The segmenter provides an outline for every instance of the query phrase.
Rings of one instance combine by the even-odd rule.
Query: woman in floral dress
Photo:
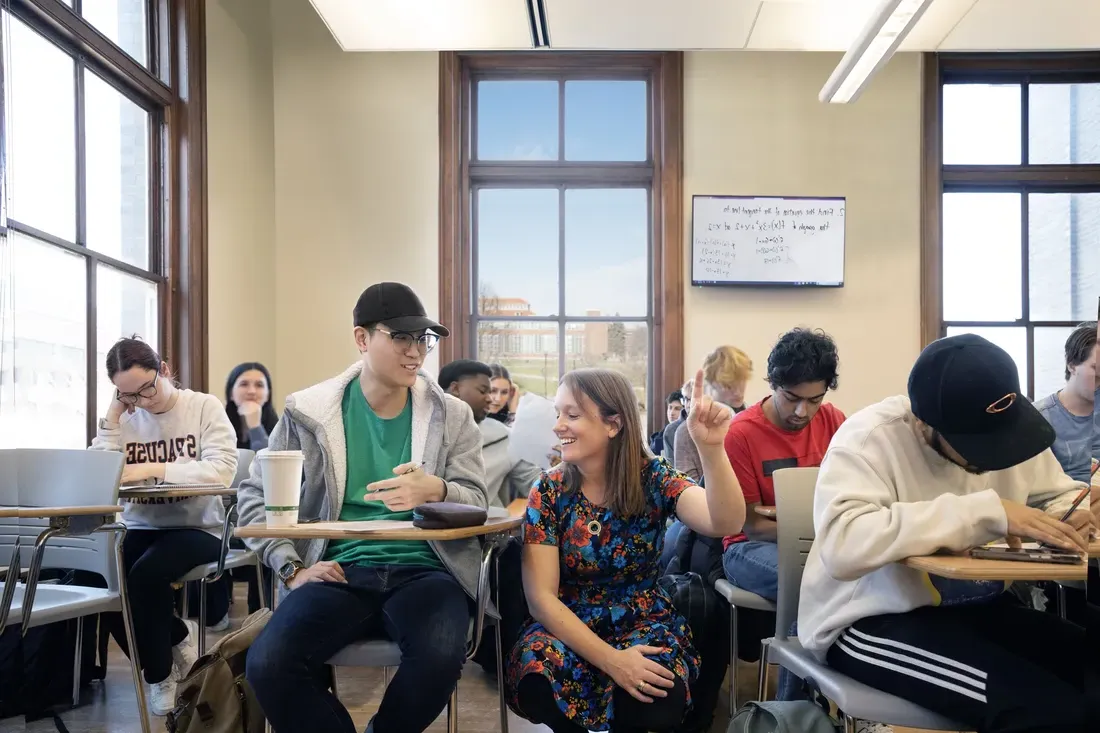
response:
[[[579,733],[586,730],[651,731],[677,727],[691,704],[690,684],[697,676],[699,662],[685,622],[656,582],[666,520],[674,513],[693,530],[714,538],[739,531],[746,517],[743,495],[722,446],[733,412],[703,394],[701,371],[696,376],[687,424],[701,455],[706,490],[648,453],[633,388],[620,373],[602,369],[582,369],[565,374],[554,402],[559,416],[554,430],[561,442],[562,465],[544,474],[529,496],[524,540],[523,583],[533,622],[523,633],[508,659],[510,706],[520,715],[549,727],[556,733]]]

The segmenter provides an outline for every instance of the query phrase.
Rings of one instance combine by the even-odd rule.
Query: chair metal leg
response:
[[[761,654],[759,662],[758,697],[758,701],[767,701],[767,696],[768,679],[769,669],[768,654],[769,646],[766,641],[762,641],[761,646]]]
[[[728,676],[729,714],[732,719],[737,710],[736,690],[737,684],[738,639],[737,634],[738,627],[737,609],[734,605],[730,605],[729,638],[729,665]]]
[[[76,618],[76,629],[72,694],[72,702],[74,708],[80,705],[80,686],[81,680],[83,623],[84,619],[81,615]]]
[[[844,713],[843,718],[843,723],[844,733],[856,733],[856,721],[850,716]]]
[[[329,685],[333,695],[339,701],[337,669],[336,665],[328,665],[329,673]]]
[[[1066,590],[1064,585],[1060,584],[1056,584],[1056,592],[1057,612],[1060,618],[1064,620],[1066,619]]]
[[[387,689],[390,682],[390,667],[386,666],[388,667],[383,667],[383,674],[384,690]]]
[[[498,621],[495,625],[496,653],[497,687],[498,686],[501,733],[508,733],[508,710],[506,701],[503,659],[505,652],[502,643],[502,622]],[[499,615],[501,611],[500,598],[501,589],[499,575],[499,564],[500,552],[495,554],[493,568],[496,592],[494,602]]]
[[[255,571],[257,575],[257,589],[261,608],[265,608],[268,606],[267,595],[268,590],[264,578],[264,566],[257,555],[257,562],[255,566]]]
[[[149,713],[141,671],[138,649],[135,638],[132,615],[128,597],[126,573],[123,558],[123,542],[126,532],[124,525],[118,525],[118,540],[115,546],[116,562],[118,577],[119,592],[121,597],[122,615],[137,700],[142,733],[151,733],[149,721]]]
[[[199,581],[200,592],[199,603],[199,623],[197,644],[198,648],[198,654],[201,658],[205,653],[206,647],[206,630],[207,614],[206,610],[207,590],[207,585],[205,579]]]
[[[447,719],[448,733],[458,733],[458,687],[457,683],[452,693],[447,707],[448,707]]]

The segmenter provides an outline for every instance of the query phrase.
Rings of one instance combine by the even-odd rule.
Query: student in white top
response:
[[[909,377],[908,397],[892,397],[852,415],[838,430],[822,463],[814,499],[815,540],[803,576],[798,622],[799,641],[819,658],[854,679],[957,720],[979,733],[1079,733],[1086,730],[1082,691],[1085,630],[1052,614],[1026,608],[1005,592],[1004,581],[952,581],[903,566],[899,561],[944,550],[960,551],[998,539],[1044,541],[1073,552],[1084,552],[1093,518],[1087,508],[1074,513],[1066,524],[1059,520],[1085,485],[1065,475],[1050,449],[1055,432],[1021,392],[1016,365],[1005,351],[980,337],[968,334],[941,339],[926,347]]]
[[[124,452],[123,485],[164,483],[175,484],[203,483],[230,486],[237,466],[236,436],[223,406],[215,396],[175,387],[167,366],[149,345],[136,338],[125,338],[113,345],[106,356],[107,375],[117,389],[106,416],[101,420],[91,449]],[[175,615],[171,583],[198,565],[218,560],[224,514],[220,496],[182,499],[134,499],[126,501],[122,519],[128,530],[122,547],[137,647],[146,682],[150,684],[150,708],[159,716],[174,708],[176,680],[187,672],[195,660],[194,630]],[[126,651],[126,642],[119,618],[110,621],[116,641]]]

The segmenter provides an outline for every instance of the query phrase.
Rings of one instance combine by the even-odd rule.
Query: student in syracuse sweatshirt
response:
[[[1059,520],[1085,485],[1066,476],[1051,451],[1055,432],[1021,392],[1016,364],[1004,350],[977,336],[968,334],[936,340],[923,351],[909,376],[908,397],[893,397],[856,413],[839,428],[822,463],[814,498],[815,540],[804,570],[797,628],[801,643],[823,661],[856,680],[949,717],[980,733],[1025,732],[1068,733],[1086,730],[1082,689],[1085,630],[1052,614],[1026,608],[1005,592],[1005,582],[948,580],[904,566],[899,561],[944,550],[959,551],[999,539],[1044,541],[1073,552],[1085,552],[1093,517],[1086,504],[1064,523]]]
[[[155,483],[184,484],[204,483],[230,486],[237,466],[236,436],[223,406],[215,396],[175,387],[167,365],[148,344],[136,338],[124,338],[113,345],[106,356],[107,375],[116,388],[113,401],[99,425],[92,449],[124,452],[126,464],[121,478],[124,485]],[[134,616],[135,638],[145,679],[150,686],[150,707],[156,715],[164,715],[175,706],[176,679],[187,673],[196,658],[194,629],[174,614],[172,583],[198,565],[218,560],[224,511],[220,496],[182,499],[133,499],[126,502],[122,518],[128,529],[123,546],[129,597]],[[120,623],[116,618],[111,631],[125,652],[126,646]]]

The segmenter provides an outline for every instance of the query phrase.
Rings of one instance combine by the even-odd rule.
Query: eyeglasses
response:
[[[435,347],[440,337],[435,334],[430,332],[425,332],[418,336],[414,334],[406,332],[392,332],[379,328],[375,328],[377,332],[385,334],[390,337],[394,347],[398,353],[406,353],[415,345],[418,351],[422,354],[427,354]]]
[[[115,396],[118,401],[125,405],[135,405],[139,399],[151,399],[157,395],[157,384],[159,377],[159,373],[151,383],[146,385],[136,392],[130,393],[125,393],[119,392],[116,388]]]

